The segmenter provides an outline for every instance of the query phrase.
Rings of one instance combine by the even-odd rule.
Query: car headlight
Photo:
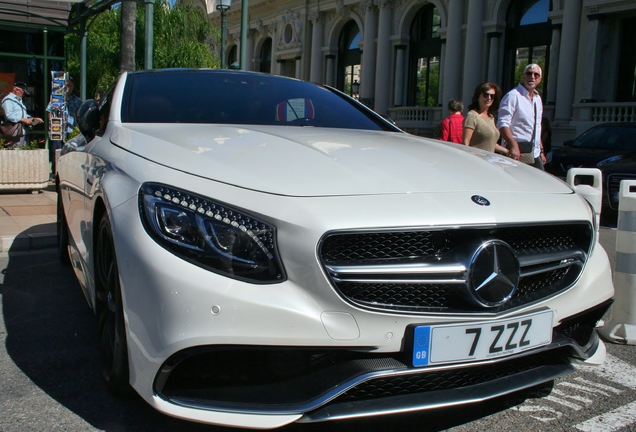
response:
[[[275,227],[255,218],[243,211],[205,197],[164,185],[146,182],[140,189],[139,200],[141,218],[148,233],[156,242],[177,256],[199,266],[229,277],[255,283],[277,283],[286,279],[277,251]]]
[[[617,155],[605,159],[597,163],[597,167],[600,167],[610,163],[613,163],[622,160],[624,157],[624,155]]]

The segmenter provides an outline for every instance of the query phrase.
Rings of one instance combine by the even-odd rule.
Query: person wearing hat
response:
[[[28,89],[26,83],[22,82],[16,82],[13,89],[2,101],[2,106],[5,116],[5,122],[16,123],[21,123],[23,127],[23,135],[25,131],[24,126],[32,126],[42,122],[42,118],[33,117],[27,113],[27,109],[22,100],[25,95],[29,95]],[[26,141],[24,136],[20,138],[20,145],[24,145]]]

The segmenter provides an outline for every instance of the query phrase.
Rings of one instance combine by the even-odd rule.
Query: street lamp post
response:
[[[224,69],[226,68],[226,34],[226,11],[230,8],[231,4],[231,0],[219,0],[219,2],[215,8],[221,12],[221,68]]]
[[[354,98],[358,98],[359,93],[360,83],[356,80],[354,80],[351,85],[351,89],[352,95]]]

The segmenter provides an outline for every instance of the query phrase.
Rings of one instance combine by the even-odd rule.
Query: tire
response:
[[[68,247],[69,247],[69,241],[68,228],[60,194],[58,192],[57,203],[57,208],[56,229],[57,233],[58,255],[60,262],[64,265],[70,265],[71,263]]]
[[[107,214],[104,214],[100,222],[96,240],[95,261],[97,299],[98,331],[100,346],[103,357],[103,377],[108,388],[112,393],[118,396],[129,396],[133,393],[129,381],[129,372],[128,353],[121,290],[111,227]]]

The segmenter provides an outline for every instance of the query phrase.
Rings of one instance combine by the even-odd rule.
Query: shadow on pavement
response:
[[[96,320],[85,299],[71,268],[60,265],[56,251],[28,253],[10,251],[8,266],[2,271],[4,280],[0,287],[6,336],[6,350],[10,359],[28,379],[51,398],[100,431],[211,431],[220,429],[170,418],[156,411],[138,397],[127,400],[117,399],[108,392],[101,378],[101,361],[96,334]],[[47,421],[34,406],[32,413],[33,424],[23,417],[17,425],[25,426],[23,430],[39,430]],[[10,395],[12,386],[5,395],[1,390],[3,399],[23,397],[24,390],[14,389],[18,394]],[[54,402],[45,400],[42,404],[51,406]],[[58,419],[51,418],[47,420],[58,423]]]

